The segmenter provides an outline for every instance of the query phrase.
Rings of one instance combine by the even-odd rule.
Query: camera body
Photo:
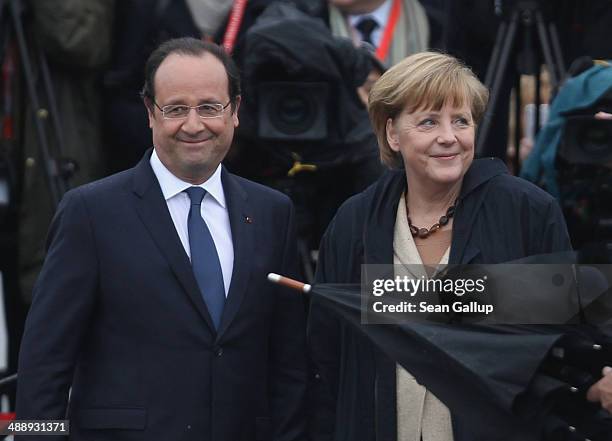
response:
[[[557,154],[556,167],[559,179],[561,194],[561,202],[571,235],[574,248],[581,249],[590,243],[612,243],[612,206],[609,201],[612,200],[612,121],[595,119],[594,114],[600,111],[612,112],[612,90],[610,90],[591,106],[565,114],[565,125]]]
[[[331,85],[326,82],[298,82],[284,81],[272,82],[262,82],[256,86],[257,94],[257,135],[261,140],[294,142],[298,141],[314,141],[325,142],[329,135],[327,124],[331,116],[329,111],[331,92]]]
[[[355,47],[350,39],[335,37],[322,20],[305,14],[288,4],[278,2],[269,6],[245,35],[241,59],[243,87],[239,118],[240,122],[233,147],[225,163],[232,171],[281,191],[291,198],[295,206],[299,249],[306,279],[311,280],[313,268],[310,250],[316,249],[324,231],[340,204],[349,197],[370,185],[380,174],[377,143],[366,108],[356,92],[376,65],[372,55],[367,49]]]
[[[566,119],[564,131],[558,153],[561,158],[571,164],[595,165],[612,164],[612,120],[598,120],[593,116],[600,111],[612,113],[612,89],[596,101],[594,105],[576,112],[565,114]]]
[[[352,163],[364,157],[376,154],[377,146],[365,106],[358,97],[357,88],[364,83],[374,64],[373,57],[366,49],[356,48],[350,39],[334,37],[323,21],[305,14],[287,4],[278,3],[270,6],[247,32],[245,39],[242,64],[243,76],[243,99],[240,110],[240,126],[237,135],[250,151],[255,149],[270,157],[272,163],[287,172],[296,161],[313,165],[318,169],[332,168],[341,164]]]

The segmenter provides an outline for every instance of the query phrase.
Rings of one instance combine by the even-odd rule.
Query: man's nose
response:
[[[188,113],[182,125],[182,129],[186,132],[191,133],[195,133],[203,130],[205,126],[203,121],[197,113],[196,109],[191,108]]]

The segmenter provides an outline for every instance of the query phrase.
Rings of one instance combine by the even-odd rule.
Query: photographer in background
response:
[[[244,9],[237,8],[240,0],[123,0],[117,4],[115,17],[116,23],[113,40],[112,60],[104,78],[105,95],[104,116],[107,128],[106,139],[110,156],[109,172],[115,172],[133,166],[150,146],[150,141],[146,123],[146,115],[141,104],[139,89],[144,79],[143,71],[146,59],[156,46],[166,40],[179,37],[192,37],[221,44],[227,42],[239,67],[242,59],[241,50],[244,34],[266,7],[275,2],[308,4],[309,0],[248,0]],[[233,35],[229,25],[230,16],[238,23],[237,34]]]
[[[389,67],[411,54],[428,49],[430,32],[428,18],[424,8],[418,0],[320,0],[319,10],[316,14],[327,22],[333,35],[351,39],[357,47],[364,42],[370,45],[375,52],[378,59]]]
[[[443,37],[439,48],[466,61],[483,82],[491,61],[497,33],[502,22],[508,23],[513,9],[531,3],[537,5],[547,26],[552,24],[556,25],[562,57],[566,66],[558,66],[565,72],[574,59],[586,55],[592,58],[607,59],[612,58],[612,47],[609,43],[607,36],[612,23],[612,2],[608,0],[592,0],[587,2],[575,0],[558,0],[553,2],[542,0],[527,2],[516,0],[424,0],[426,4],[443,3],[443,7],[439,4],[437,10],[444,10],[442,23]],[[488,136],[489,141],[481,155],[498,157],[504,160],[507,155],[510,94],[518,79],[522,67],[511,58],[501,85],[499,99],[492,115],[492,121]],[[514,48],[520,50],[537,54],[541,52],[537,28],[528,35],[519,24]],[[529,57],[524,57],[523,64],[529,64]],[[527,37],[532,41],[524,41]]]
[[[102,68],[109,62],[114,0],[48,0],[43,2],[33,1],[29,4],[32,14],[32,29],[37,42],[44,52],[50,65],[52,85],[54,89],[64,143],[61,154],[75,163],[77,169],[68,183],[72,186],[80,185],[102,177],[105,170],[105,154],[102,141],[101,104],[99,78]],[[28,102],[23,114],[25,126],[21,138],[24,164],[22,186],[19,237],[21,284],[23,295],[30,299],[32,288],[45,255],[44,247],[47,229],[53,214],[43,169],[45,165],[40,156],[38,141],[31,116],[32,110]]]
[[[280,190],[289,195],[296,204],[298,232],[302,247],[302,263],[309,260],[310,251],[317,248],[321,235],[338,207],[345,199],[366,187],[378,177],[382,169],[378,157],[375,138],[371,128],[363,100],[371,84],[384,69],[367,49],[354,47],[350,40],[333,36],[322,21],[307,15],[288,5],[277,4],[270,7],[246,34],[243,64],[244,90],[240,116],[241,124],[237,133],[238,140],[228,158],[227,166],[235,172]]]
[[[609,245],[612,241],[610,201],[612,178],[612,124],[608,116],[612,111],[612,65],[606,61],[594,61],[585,57],[574,62],[569,72],[574,75],[567,80],[551,104],[548,121],[538,135],[534,148],[524,163],[521,172],[524,177],[542,186],[549,192],[558,198],[564,211],[574,248],[582,251],[589,260],[595,263],[606,263],[612,261]]]
[[[0,267],[3,277],[9,339],[8,372],[13,373],[16,369],[17,352],[25,318],[25,310],[31,301],[32,289],[44,259],[46,233],[55,208],[45,168],[52,166],[45,162],[35,118],[50,124],[54,115],[59,120],[59,127],[43,132],[53,159],[58,162],[68,158],[74,166],[70,175],[61,178],[69,186],[83,184],[101,176],[105,168],[105,157],[102,141],[100,114],[101,100],[98,80],[100,72],[109,58],[114,0],[45,0],[13,3],[24,8],[20,16],[12,18],[8,6],[3,3],[3,20],[1,26],[5,39],[0,57],[2,68],[2,104],[3,130],[0,147],[10,170],[10,204],[6,218],[1,218]],[[22,60],[27,58],[32,62],[39,101],[36,109],[28,92]],[[48,63],[50,80],[50,94],[56,98],[57,115],[50,101],[40,71],[43,58]],[[14,34],[17,19],[25,30],[27,54],[21,53]]]

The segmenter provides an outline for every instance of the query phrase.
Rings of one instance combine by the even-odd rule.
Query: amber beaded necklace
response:
[[[444,215],[440,217],[437,223],[433,224],[430,228],[420,228],[413,225],[409,215],[407,199],[406,200],[406,210],[407,218],[410,230],[413,237],[419,236],[417,237],[424,239],[428,237],[433,233],[438,230],[442,227],[448,224],[449,220],[453,217],[455,211],[457,200],[449,207]]]

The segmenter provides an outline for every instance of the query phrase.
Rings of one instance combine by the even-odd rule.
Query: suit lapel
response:
[[[256,258],[254,254],[254,230],[253,223],[259,221],[253,215],[246,193],[236,178],[223,169],[222,174],[222,181],[227,203],[232,235],[232,239],[234,250],[234,263],[230,286],[222,317],[221,324],[218,334],[218,339],[222,336],[236,316],[247,290],[251,273],[252,260]]]
[[[215,329],[195,279],[189,259],[181,243],[170,215],[159,184],[149,164],[150,150],[135,168],[133,190],[135,197],[135,205],[137,213],[183,288],[193,304],[214,333]]]

